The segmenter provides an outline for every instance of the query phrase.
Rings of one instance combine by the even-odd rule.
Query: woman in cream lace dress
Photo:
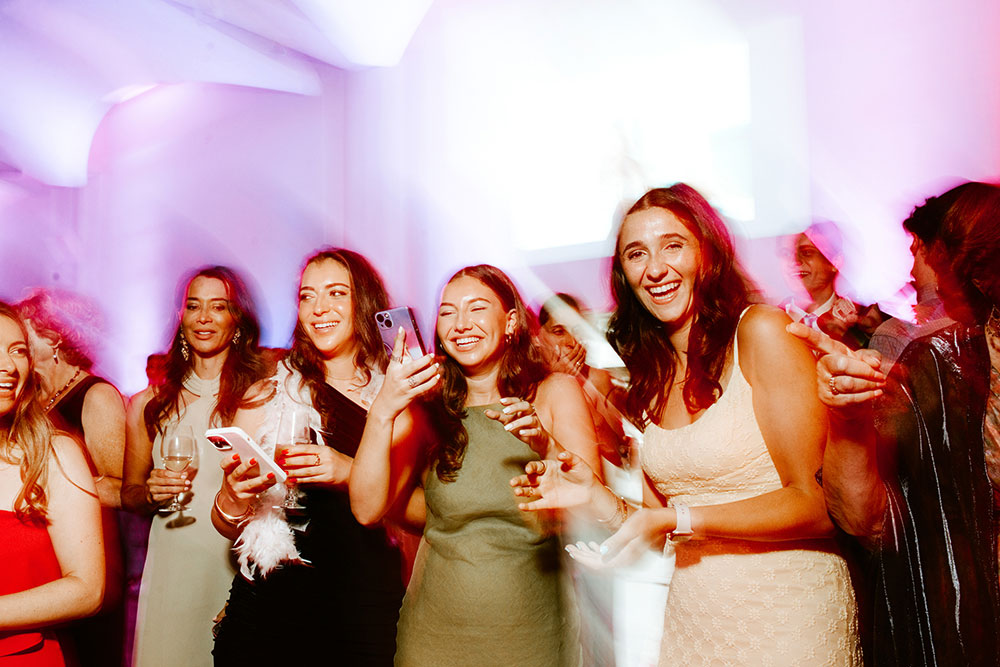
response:
[[[518,493],[531,501],[523,508],[580,505],[593,516],[620,529],[596,551],[570,549],[575,555],[602,567],[627,563],[649,548],[676,548],[676,568],[668,598],[660,665],[860,665],[855,602],[846,565],[832,541],[833,530],[816,476],[821,464],[827,423],[816,393],[814,361],[805,346],[784,331],[789,318],[775,308],[751,304],[752,287],[736,262],[729,234],[717,212],[691,187],[682,184],[649,192],[630,209],[620,228],[611,277],[617,304],[608,333],[633,378],[625,408],[629,417],[646,428],[640,457],[647,482],[643,509],[632,508],[597,482],[586,468],[571,456],[560,455],[562,464],[534,462],[516,482]]]

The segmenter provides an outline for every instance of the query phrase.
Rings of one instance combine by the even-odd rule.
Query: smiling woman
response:
[[[0,660],[3,664],[45,667],[65,665],[63,652],[52,626],[95,613],[100,606],[104,583],[103,545],[97,494],[86,462],[77,445],[65,435],[55,435],[36,397],[36,384],[26,328],[12,307],[0,302],[0,536],[0,563]]]
[[[184,664],[194,666],[211,664],[212,622],[225,603],[228,582],[234,574],[230,561],[230,543],[215,532],[210,521],[212,498],[222,480],[215,450],[203,435],[208,427],[229,425],[248,387],[267,373],[258,347],[259,327],[253,302],[243,280],[226,266],[202,269],[186,281],[176,330],[166,355],[164,376],[131,399],[127,417],[127,441],[122,498],[122,506],[136,513],[154,514],[139,599],[133,665]],[[180,473],[167,468],[161,445],[188,428],[196,441],[193,455]],[[185,517],[173,517],[164,505],[176,497],[183,503]]]
[[[396,664],[417,667],[423,665],[570,665],[579,658],[574,611],[565,604],[559,567],[559,544],[544,522],[521,512],[508,480],[530,462],[568,449],[595,467],[599,466],[593,424],[582,390],[572,377],[547,372],[534,336],[537,327],[511,279],[494,266],[480,265],[461,269],[444,287],[438,312],[435,343],[440,365],[430,355],[416,360],[402,360],[403,337],[398,337],[383,387],[373,403],[350,483],[352,507],[362,521],[374,521],[396,504],[417,505],[426,518],[424,540],[400,614]],[[414,437],[398,439],[397,420],[409,411],[414,412]],[[415,408],[414,400],[425,393],[429,397]]]
[[[304,664],[392,665],[399,605],[403,594],[402,557],[384,526],[363,526],[353,517],[346,489],[371,402],[381,385],[387,357],[375,320],[375,312],[388,308],[389,300],[380,276],[366,258],[350,250],[327,248],[306,259],[298,287],[298,317],[290,352],[273,377],[250,388],[234,420],[288,473],[288,494],[271,473],[263,475],[256,460],[224,459],[225,475],[215,501],[212,519],[219,533],[236,540],[241,571],[234,577],[225,616],[219,625],[214,651],[215,666],[281,663],[292,657]],[[286,438],[285,424],[293,414],[307,423],[308,436],[295,441]]]

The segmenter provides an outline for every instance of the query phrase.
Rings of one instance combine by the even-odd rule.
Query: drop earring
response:
[[[53,362],[56,366],[57,365],[59,364],[58,345],[53,348]]]
[[[185,361],[189,361],[190,358],[189,347],[188,343],[183,334],[183,329],[179,333],[180,347],[181,355]]]
[[[235,345],[240,340],[241,334],[241,332],[238,328],[233,335],[231,340],[231,344]]]

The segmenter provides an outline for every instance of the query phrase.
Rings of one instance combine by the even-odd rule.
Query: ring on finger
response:
[[[391,360],[396,363],[401,363],[403,362],[403,358],[401,356],[397,357],[398,356],[393,356]]]
[[[319,466],[321,462],[321,459],[319,455],[318,454],[314,454],[315,458],[315,462],[314,464],[315,466]]]
[[[410,377],[406,380],[408,384],[411,389],[416,387],[417,383],[414,377]]]
[[[840,393],[837,387],[835,382],[836,376],[831,375],[828,381],[828,386],[831,394],[835,396]]]

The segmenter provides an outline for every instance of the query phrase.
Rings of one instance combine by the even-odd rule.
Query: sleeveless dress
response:
[[[61,578],[61,571],[45,526],[22,523],[12,511],[0,510],[0,574],[0,596],[24,591]],[[0,631],[0,663],[6,667],[61,667],[66,664],[59,642],[51,627],[39,630]]]
[[[231,542],[215,531],[210,515],[215,495],[221,486],[222,476],[218,453],[204,436],[219,392],[219,378],[203,380],[192,373],[184,382],[184,387],[199,397],[184,407],[179,420],[174,419],[154,441],[152,454],[155,467],[162,468],[160,445],[163,435],[170,436],[179,425],[191,425],[196,441],[196,459],[190,465],[198,468],[191,487],[192,494],[184,515],[196,517],[196,523],[177,528],[167,528],[165,524],[176,516],[157,514],[153,517],[146,560],[140,589],[133,663],[134,667],[198,667],[212,664],[213,620],[225,603],[229,585],[235,571],[231,558]]]
[[[427,476],[425,491],[427,511],[425,531],[400,615],[396,664],[402,667],[520,666],[543,667],[578,663],[580,650],[564,595],[558,540],[544,535],[535,516],[519,510],[509,481],[522,472],[528,461],[539,459],[536,453],[484,413],[486,406],[501,410],[502,405],[467,407],[464,424],[469,436],[467,449],[456,481],[442,484],[432,467]]]
[[[106,576],[104,601],[100,612],[95,616],[73,622],[67,629],[67,635],[72,638],[79,662],[83,665],[121,665],[124,658],[124,641],[125,617],[123,600],[124,586],[124,559],[121,540],[122,527],[133,515],[106,507],[101,507],[101,518],[105,549],[105,568]],[[110,383],[96,375],[87,375],[62,396],[48,414],[55,427],[74,436],[80,444],[92,474],[96,476],[97,470],[90,453],[85,444],[83,424],[83,406],[88,391],[96,385]]]
[[[404,591],[401,553],[383,526],[361,526],[352,514],[347,489],[301,488],[299,502],[306,508],[302,516],[286,517],[274,508],[284,497],[284,485],[274,485],[258,501],[255,518],[246,525],[237,546],[241,560],[241,571],[234,576],[224,619],[220,622],[214,650],[215,664],[240,666],[294,662],[301,665],[390,666],[395,652],[396,623]],[[323,418],[313,409],[310,391],[300,386],[301,375],[282,364],[275,378],[278,392],[266,408],[268,417],[255,439],[266,452],[273,453],[281,412],[295,403],[311,410],[311,426],[322,443],[352,458],[356,454],[366,423],[367,411],[331,386],[324,389],[333,408]],[[293,539],[288,548],[304,562],[281,562],[272,568],[263,563],[262,550],[273,548],[282,534]],[[362,399],[375,394],[383,376],[374,372]]]
[[[769,542],[721,539],[696,539],[676,545],[676,564],[667,603],[660,657],[660,666],[735,665],[800,666],[853,666],[862,664],[857,635],[857,612],[847,564],[837,552],[833,539]],[[739,367],[737,343],[734,339],[732,371],[722,396],[692,424],[671,430],[649,425],[641,452],[641,466],[658,491],[673,503],[701,506],[739,501],[782,488],[753,411],[752,390]]]

